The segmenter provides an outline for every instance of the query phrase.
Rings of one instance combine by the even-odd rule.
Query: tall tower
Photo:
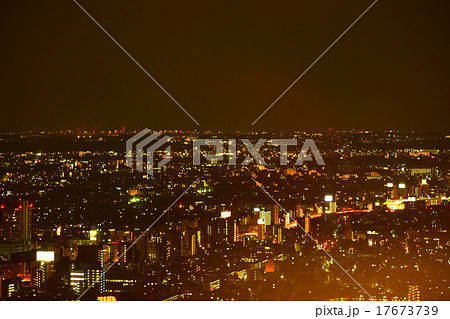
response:
[[[19,207],[20,212],[19,217],[19,221],[21,225],[21,233],[23,249],[24,252],[27,252],[31,250],[32,238],[32,206],[26,199],[25,201],[21,201],[21,205]]]

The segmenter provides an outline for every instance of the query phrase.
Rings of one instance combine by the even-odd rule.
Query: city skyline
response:
[[[264,143],[259,152],[267,161],[267,166],[255,163],[255,153],[238,143],[237,164],[250,155],[250,165],[229,165],[227,152],[222,161],[202,156],[200,165],[193,165],[193,139],[209,137],[217,139],[248,138],[253,143],[261,137],[271,140],[289,137],[286,133],[242,133],[238,136],[230,133],[171,132],[173,160],[158,168],[150,175],[130,167],[125,156],[125,143],[136,133],[124,131],[102,133],[80,132],[3,134],[0,170],[0,299],[11,300],[397,300],[447,300],[449,295],[447,277],[449,210],[450,201],[448,136],[432,134],[385,132],[334,132],[293,134],[300,140],[314,138],[326,165],[319,165],[314,161],[295,166],[301,143],[288,149],[288,165],[279,165],[279,148]],[[131,161],[139,162],[137,147]],[[163,155],[164,148],[155,154]]]

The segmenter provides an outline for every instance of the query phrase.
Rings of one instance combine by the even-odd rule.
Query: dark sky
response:
[[[98,125],[105,128],[132,127],[198,129],[275,130],[373,129],[447,130],[449,126],[450,41],[450,0],[381,0],[252,128],[252,122],[371,4],[372,0],[244,1],[143,1],[79,0],[80,4],[198,120],[199,127],[167,97],[72,0],[47,1],[5,0],[0,2],[0,96],[2,131],[26,128],[59,129]]]

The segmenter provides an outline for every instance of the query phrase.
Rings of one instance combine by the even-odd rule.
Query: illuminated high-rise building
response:
[[[337,205],[335,201],[333,201],[329,203],[329,209],[330,213],[336,213],[337,209]]]
[[[191,255],[195,255],[197,252],[197,241],[196,236],[197,232],[194,230],[188,230],[190,231],[185,231],[182,233],[181,240],[181,255],[186,257]]]
[[[71,272],[71,284],[73,288],[77,287],[79,292],[92,286],[93,289],[98,293],[103,293],[105,290],[105,278],[102,265],[103,261],[103,245],[82,245],[78,246],[78,254],[75,262],[75,266]],[[84,278],[81,284],[79,281],[80,270],[83,271]]]
[[[271,211],[267,211],[263,209],[262,208],[259,212],[259,219],[263,221],[264,225],[266,225],[267,226],[272,224],[272,215]]]
[[[54,266],[55,256],[54,251],[36,251],[36,261],[33,276],[33,282],[36,287],[42,287],[44,282],[52,276],[54,272]]]
[[[71,287],[77,294],[81,294],[83,286],[84,278],[85,275],[83,270],[79,270],[75,269],[70,271],[70,283]]]
[[[290,218],[290,214],[288,213],[285,214],[285,218],[284,223],[286,228],[290,223],[291,222]]]
[[[85,289],[89,287],[98,287],[98,292],[100,293],[104,293],[105,291],[105,277],[103,269],[85,269],[84,274],[84,278],[86,286]]]
[[[283,236],[283,231],[282,227],[278,227],[277,232],[277,243],[282,243],[284,239]]]
[[[272,223],[275,225],[279,225],[279,206],[275,204],[271,205],[270,204],[270,209],[272,213]]]
[[[30,205],[28,201],[22,201],[21,204],[21,208],[19,205],[20,212],[19,216],[19,220],[21,227],[21,234],[23,245],[23,251],[27,252],[31,250],[32,238],[32,205],[31,203]]]
[[[306,216],[305,219],[305,231],[308,233],[310,233],[311,227],[311,218],[308,216]]]
[[[420,301],[420,293],[419,286],[415,285],[409,285],[408,288],[408,293],[407,300],[410,301]]]

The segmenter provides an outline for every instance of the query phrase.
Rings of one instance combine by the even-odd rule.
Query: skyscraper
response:
[[[32,240],[32,205],[27,200],[19,201],[19,206],[14,205],[8,206],[2,205],[0,211],[0,238],[2,243],[0,245],[0,255],[8,258],[12,253],[21,252],[27,252],[31,250]]]
[[[308,216],[306,216],[305,219],[305,231],[308,233],[310,233],[311,225],[311,218]]]

